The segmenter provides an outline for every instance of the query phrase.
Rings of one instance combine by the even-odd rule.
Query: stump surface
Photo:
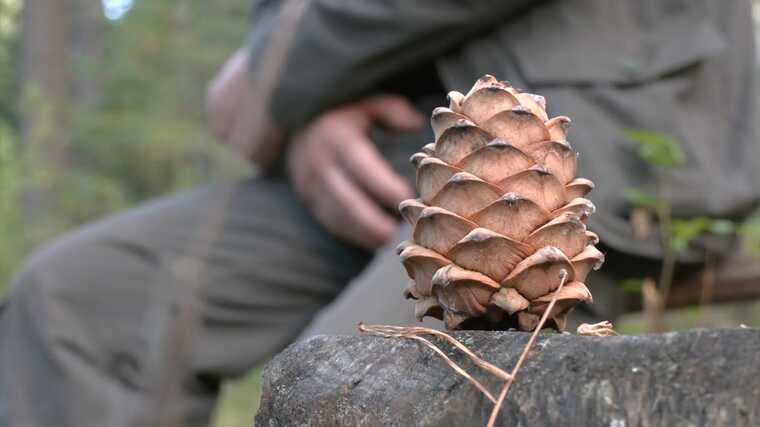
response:
[[[554,425],[591,426],[739,426],[760,425],[760,329],[725,329],[721,330],[702,330],[656,335],[597,338],[568,335],[548,335],[539,338],[505,401],[497,425],[514,426]],[[256,421],[257,426],[309,425],[314,426],[360,425],[485,426],[493,405],[470,384],[446,365],[442,359],[420,343],[406,339],[392,339],[369,336],[319,336],[291,346],[271,361],[263,374],[263,395]],[[455,337],[486,360],[510,371],[529,337],[527,333],[470,331],[454,333]],[[502,383],[475,367],[464,355],[448,345],[434,340],[443,350],[497,395]]]

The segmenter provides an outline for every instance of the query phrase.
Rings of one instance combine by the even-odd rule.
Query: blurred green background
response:
[[[205,86],[225,58],[241,44],[245,33],[249,1],[241,0],[154,2],[149,1],[69,0],[63,2],[0,0],[0,209],[0,287],[7,284],[20,259],[46,241],[71,228],[147,199],[246,170],[223,145],[217,143],[207,130],[204,106]],[[117,6],[131,7],[119,16]],[[56,41],[56,33],[69,35]],[[61,54],[45,53],[48,48]]]
[[[250,173],[244,165],[210,135],[206,124],[204,102],[206,85],[227,56],[243,43],[250,0],[129,1],[125,0],[0,0],[0,296],[25,256],[45,242],[77,226],[152,198],[217,179]],[[250,378],[227,387],[238,393],[226,391],[215,425],[227,427],[250,426],[259,393],[255,373]]]

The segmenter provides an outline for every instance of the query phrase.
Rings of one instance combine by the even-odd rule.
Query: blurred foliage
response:
[[[627,278],[623,280],[619,283],[619,288],[622,292],[629,293],[633,293],[637,294],[642,292],[643,283],[643,279],[637,278]]]
[[[40,244],[71,228],[112,212],[132,206],[141,201],[221,177],[236,176],[246,170],[244,164],[209,135],[205,118],[205,87],[219,66],[244,41],[249,1],[239,0],[157,2],[136,0],[131,10],[120,21],[98,21],[98,41],[86,44],[92,51],[73,50],[71,67],[74,78],[96,89],[95,96],[85,99],[74,91],[66,115],[69,130],[56,129],[44,120],[38,120],[51,105],[36,87],[20,87],[18,74],[20,59],[19,0],[0,0],[0,192],[0,228],[0,291],[7,284],[18,261]],[[33,111],[38,119],[23,139],[19,134],[24,111]],[[28,206],[38,198],[44,199],[44,209],[37,212]],[[60,139],[44,137],[61,133]],[[62,153],[57,158],[49,153]],[[100,2],[91,2],[93,8]]]
[[[674,270],[678,255],[683,253],[695,239],[708,234],[722,236],[738,234],[744,243],[744,249],[749,253],[760,257],[760,216],[752,216],[739,223],[725,218],[712,218],[704,216],[673,218],[672,207],[665,182],[673,171],[684,164],[684,154],[677,140],[670,135],[642,130],[628,130],[623,133],[631,141],[637,144],[639,157],[652,168],[657,179],[655,195],[650,193],[633,188],[624,190],[625,200],[633,207],[647,210],[657,222],[663,251],[662,265],[657,285],[657,290],[663,302],[667,300],[672,283]],[[627,278],[619,284],[621,291],[631,293],[642,293],[644,278]],[[656,308],[658,317],[662,317],[664,306]],[[647,302],[644,297],[645,312]]]
[[[0,0],[0,294],[22,255],[16,246],[21,241],[20,224],[20,212],[17,208],[19,195],[20,179],[17,145],[14,126],[17,121],[15,103],[17,88],[15,71],[16,67],[15,61],[18,56],[18,39],[17,22],[20,5],[17,1]]]
[[[721,218],[711,218],[702,216],[687,218],[672,218],[670,202],[666,191],[662,187],[664,178],[672,171],[683,165],[684,161],[684,155],[679,143],[674,137],[662,133],[640,130],[627,130],[623,133],[631,141],[637,144],[639,157],[651,167],[659,169],[659,173],[657,187],[657,194],[653,194],[634,188],[625,189],[623,194],[625,199],[631,206],[650,210],[656,215],[661,228],[662,236],[666,249],[670,249],[678,253],[684,251],[693,240],[706,233],[718,235],[729,235],[737,232],[743,234],[751,231],[754,218],[747,219],[747,226],[738,225],[732,220]]]
[[[670,245],[676,252],[680,252],[686,249],[690,242],[702,235],[708,233],[719,235],[726,235],[733,234],[736,228],[732,221],[725,219],[713,219],[708,217],[701,216],[697,217],[684,219],[672,219]]]
[[[132,9],[124,18],[109,25],[105,30],[102,57],[94,61],[83,58],[79,65],[96,80],[100,92],[96,105],[75,110],[71,150],[78,167],[100,177],[102,186],[110,181],[116,188],[109,193],[114,197],[110,202],[121,196],[127,205],[212,178],[227,170],[226,162],[232,161],[226,148],[214,142],[207,130],[205,118],[205,86],[225,58],[241,44],[245,33],[248,2],[243,0],[195,1],[174,2],[137,1]],[[109,210],[103,205],[98,211]]]
[[[6,123],[0,122],[0,281],[0,295],[3,291],[5,280],[11,276],[22,255],[13,244],[21,241],[21,224],[20,211],[16,208],[17,204],[19,181],[19,173],[14,141],[10,130]]]
[[[94,98],[82,99],[74,90],[67,114],[69,130],[55,129],[42,120],[23,139],[20,132],[23,111],[45,112],[50,103],[36,87],[21,87],[19,74],[21,61],[20,0],[0,0],[0,296],[23,257],[40,244],[76,226],[151,198],[219,178],[237,176],[247,170],[244,164],[210,136],[206,126],[204,98],[206,85],[222,62],[244,41],[250,0],[185,0],[174,2],[135,1],[133,8],[120,21],[101,20],[96,51],[72,53],[72,75],[97,89]],[[217,417],[217,426],[250,425],[257,396],[256,379],[229,388]],[[45,198],[46,212],[30,216],[26,204],[40,195]],[[50,152],[63,151],[63,162],[56,163]],[[60,133],[59,139],[39,137]],[[56,141],[56,147],[39,141]],[[87,3],[97,8],[98,1]]]
[[[749,300],[748,299],[726,303],[712,304],[708,306],[700,307],[694,306],[667,310],[663,315],[663,320],[669,331],[679,331],[693,329],[695,325],[706,326],[713,328],[735,328],[742,324],[752,327],[760,327],[760,300]],[[619,334],[642,334],[646,332],[646,327],[642,320],[640,313],[627,313],[616,320],[615,327]]]
[[[623,195],[626,201],[633,206],[637,207],[646,208],[656,209],[659,203],[657,196],[651,194],[640,190],[629,188],[630,189],[625,189]]]
[[[632,129],[624,131],[625,136],[630,140],[637,143],[639,156],[651,166],[659,167],[665,169],[672,169],[683,165],[684,161],[684,154],[678,142],[672,136],[662,133]]]
[[[757,257],[760,257],[760,214],[750,218],[739,226],[739,232],[742,237],[744,249],[749,253]]]
[[[683,252],[693,240],[706,233],[717,235],[728,235],[736,233],[741,237],[745,244],[745,249],[750,253],[760,256],[760,216],[752,216],[740,223],[724,218],[712,218],[701,216],[689,218],[671,218],[669,200],[660,186],[656,195],[634,188],[625,189],[623,195],[626,200],[631,206],[650,210],[656,215],[660,224],[668,224],[663,237],[668,247],[676,252]],[[666,174],[683,165],[684,159],[683,152],[677,140],[669,135],[656,132],[637,130],[627,130],[623,132],[627,138],[638,145],[638,155],[650,166],[659,169],[660,173]],[[628,288],[635,289],[634,285]],[[663,183],[658,182],[658,186]]]

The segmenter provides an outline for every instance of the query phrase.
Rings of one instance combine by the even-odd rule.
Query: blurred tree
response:
[[[23,155],[33,161],[23,164],[22,170],[28,181],[22,192],[22,210],[25,230],[33,230],[51,214],[50,210],[55,209],[51,185],[53,180],[62,174],[67,162],[66,153],[69,140],[69,122],[68,117],[70,68],[69,63],[69,46],[70,20],[68,14],[70,9],[67,1],[48,2],[44,0],[26,0],[23,7],[22,22],[20,81],[21,85],[20,126],[20,136],[23,147]]]
[[[204,99],[206,84],[223,60],[243,43],[249,0],[238,0],[157,2],[136,0],[131,10],[118,20],[106,21],[100,0],[0,0],[0,203],[0,259],[0,292],[8,280],[16,262],[38,245],[75,226],[150,198],[214,179],[243,173],[247,167],[213,139],[206,128]]]
[[[71,4],[71,9],[77,11],[72,17],[70,48],[73,60],[71,89],[73,97],[81,108],[86,109],[96,107],[100,93],[96,77],[92,71],[96,69],[97,62],[102,59],[104,35],[108,23],[103,19],[104,11],[100,0],[68,0]]]

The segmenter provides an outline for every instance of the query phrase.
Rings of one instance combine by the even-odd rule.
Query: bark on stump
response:
[[[591,426],[747,426],[760,424],[760,329],[726,329],[722,330],[696,330],[658,335],[597,338],[568,335],[541,336],[512,387],[502,409],[497,425],[514,426],[554,425]],[[485,426],[493,405],[428,348],[415,341],[367,336],[319,336],[293,345],[272,360],[264,371],[262,401],[256,420],[256,426],[311,425],[315,426],[362,425]],[[528,338],[528,333],[470,331],[454,333],[455,337],[488,361],[510,371]],[[474,367],[465,356],[440,342],[444,351],[497,394],[502,384]]]

